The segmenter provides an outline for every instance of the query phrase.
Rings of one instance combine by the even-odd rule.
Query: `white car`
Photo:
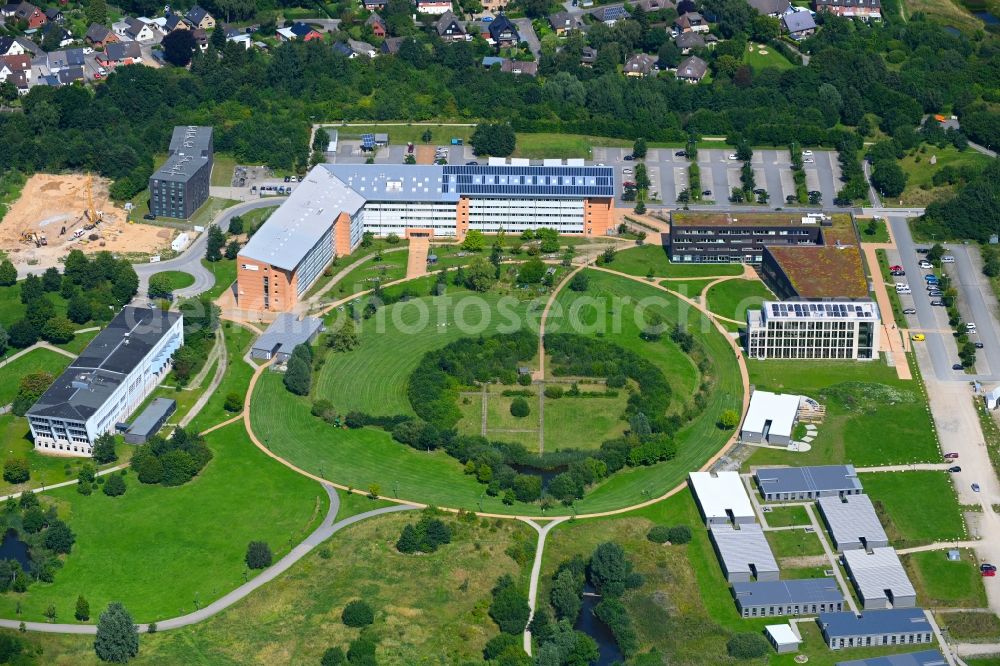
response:
[[[94,54],[94,49],[90,47],[85,47],[84,46],[83,51],[85,55],[90,55]]]
[[[106,70],[103,66],[99,66],[97,70],[99,74],[103,76],[107,74]]]
[[[955,257],[951,255],[945,255],[941,257],[941,262],[944,263],[955,263]]]
[[[814,163],[814,159],[810,158],[805,158],[804,160],[803,158],[803,163],[807,164],[811,164]]]
[[[735,154],[730,154],[728,159],[734,161],[738,160],[738,156]]]
[[[970,332],[975,333],[977,329],[976,324],[973,322],[967,322],[966,325],[966,330]]]
[[[934,267],[933,266],[930,262],[926,261],[921,261],[918,266],[922,269],[931,269]]]
[[[630,168],[624,168],[623,170],[623,174],[626,175],[631,175],[633,174],[633,170]]]
[[[813,155],[813,151],[809,150],[803,150],[802,153],[803,156],[811,156]]]

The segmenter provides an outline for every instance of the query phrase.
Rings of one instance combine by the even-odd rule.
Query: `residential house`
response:
[[[688,55],[692,49],[707,47],[705,38],[701,33],[695,32],[684,32],[678,34],[674,40],[676,45],[683,55]]]
[[[85,41],[97,49],[103,49],[107,44],[120,41],[117,35],[105,26],[95,23],[89,27],[85,36]]]
[[[675,20],[674,25],[679,33],[692,32],[701,32],[705,33],[709,32],[710,28],[708,21],[699,12],[689,12],[680,16]]]
[[[209,43],[209,38],[207,32],[201,28],[195,28],[192,33],[199,49],[204,52],[208,49]]]
[[[598,54],[597,49],[585,45],[581,50],[580,65],[586,67],[592,67],[597,58]]]
[[[226,41],[241,45],[248,50],[251,44],[252,36],[244,30],[240,28],[223,24],[219,29],[223,30],[226,37]]]
[[[380,47],[380,53],[387,55],[394,55],[398,53],[401,45],[406,38],[402,37],[387,37],[382,43]]]
[[[626,76],[633,77],[645,77],[658,74],[659,70],[657,57],[643,53],[639,53],[629,58],[624,65],[624,72]]]
[[[679,79],[689,83],[695,84],[700,82],[707,74],[708,66],[706,62],[697,56],[689,56],[682,61],[678,66],[675,76]]]
[[[370,12],[372,12],[383,9],[387,6],[389,0],[363,0],[363,4],[364,8]]]
[[[38,31],[41,36],[40,42],[44,43],[48,40],[54,39],[60,48],[72,44],[74,40],[71,33],[60,24],[48,22]]]
[[[29,79],[30,69],[29,72],[19,71],[13,71],[6,77],[5,81],[12,84],[16,88],[18,95],[25,95],[30,89],[30,77]],[[0,71],[1,73],[4,67],[0,66]]]
[[[482,58],[481,65],[486,69],[490,69],[494,66],[498,66],[502,67],[503,63],[506,59],[498,56],[486,56]]]
[[[34,42],[26,36],[21,36],[14,38],[20,45],[24,53],[33,56],[31,57],[36,57],[40,55],[45,55],[45,52],[41,49],[39,45]]]
[[[85,81],[85,74],[83,66],[72,66],[60,70],[55,74],[56,80],[59,86],[68,85],[76,81]]]
[[[635,5],[647,13],[653,12],[657,12],[663,9],[671,9],[675,7],[675,3],[670,0],[639,0]]]
[[[449,0],[416,0],[416,12],[431,15],[441,15],[452,10],[452,2]]]
[[[576,15],[565,12],[558,12],[551,15],[548,19],[549,24],[553,31],[558,35],[562,35],[572,30],[578,29],[582,26]]]
[[[510,19],[504,14],[500,14],[491,22],[487,25],[488,43],[499,48],[513,46],[520,42],[520,36],[516,27]]]
[[[127,25],[124,32],[124,36],[136,42],[150,42],[155,40],[156,35],[152,27],[136,18],[129,17],[124,20]]]
[[[97,60],[100,65],[107,68],[113,68],[122,65],[136,64],[142,62],[142,56],[141,49],[138,43],[134,42],[120,42],[108,44],[104,53],[97,54]]]
[[[292,26],[279,29],[275,32],[282,41],[293,41],[298,40],[307,42],[322,39],[322,34],[305,23],[299,22],[295,22]]]
[[[612,28],[618,21],[624,20],[630,17],[629,12],[622,6],[618,5],[600,7],[590,13],[597,21],[602,22]]]
[[[207,10],[196,4],[185,16],[184,19],[188,24],[194,28],[200,28],[207,31],[216,28],[216,22],[213,16]]]
[[[518,75],[537,76],[538,70],[538,62],[516,61],[509,59],[503,59],[501,66],[501,71],[507,73]]]
[[[747,0],[748,4],[760,14],[767,16],[778,17],[784,13],[789,8],[790,4],[789,0]]]
[[[371,45],[367,43],[355,40],[349,40],[346,42],[338,42],[333,45],[333,50],[341,54],[350,59],[354,59],[360,56],[377,57],[377,50]]]
[[[436,23],[436,32],[444,41],[467,41],[471,39],[471,36],[466,29],[458,19],[455,14],[450,11],[442,15]]]
[[[385,21],[378,14],[373,12],[365,22],[365,25],[369,26],[376,37],[383,38],[387,35],[387,27]]]
[[[168,34],[173,31],[179,29],[185,30],[190,29],[190,26],[184,21],[182,16],[178,14],[169,14],[166,18],[163,28],[164,33]]]
[[[32,68],[30,56],[23,54],[19,55],[0,56],[0,82],[12,82],[17,86],[19,82],[23,80],[26,88],[30,81]]]
[[[23,55],[26,53],[25,49],[19,41],[13,37],[5,36],[0,36],[0,56],[12,56]]]
[[[49,22],[44,12],[34,5],[27,2],[21,2],[14,4],[9,4],[3,7],[2,13],[6,18],[13,19],[14,23],[26,22],[28,29],[37,29]]]
[[[44,11],[46,19],[49,23],[56,23],[60,25],[65,24],[65,19],[64,15],[62,11],[56,8],[51,8]]]
[[[50,52],[47,56],[47,65],[50,72],[55,73],[63,69],[73,67],[83,67],[85,64],[85,56],[82,48],[75,48]]]
[[[482,0],[481,3],[484,11],[495,13],[501,12],[506,8],[509,3],[509,0]]]
[[[823,11],[840,16],[881,20],[881,5],[880,0],[812,0],[815,11]]]
[[[816,31],[817,27],[815,20],[811,12],[807,11],[798,11],[784,14],[781,19],[783,27],[792,39],[801,40],[813,35]]]

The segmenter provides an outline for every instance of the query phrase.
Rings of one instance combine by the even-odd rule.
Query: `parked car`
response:
[[[811,156],[813,155],[813,151],[809,150],[803,150],[802,153],[803,156]]]
[[[916,313],[916,309],[914,308],[907,308],[903,310],[903,314],[906,315],[915,315]]]
[[[982,571],[981,574],[984,577],[995,577],[996,575],[996,570],[985,570],[987,571]]]
[[[703,196],[710,196],[712,195],[712,191],[710,190],[703,190],[702,193]]]
[[[953,467],[949,467],[947,471],[951,473],[957,473],[962,471],[962,468],[959,466],[951,466]]]
[[[822,192],[818,191],[808,191],[808,195],[812,197],[817,197],[822,196]]]
[[[943,296],[943,292],[939,290],[928,291],[928,296],[931,297],[939,297]]]
[[[900,265],[893,265],[889,267],[890,271],[902,271],[903,267]]]
[[[929,248],[917,248],[916,251],[919,254],[926,254],[929,252]]]
[[[96,72],[98,73],[95,73],[93,78],[96,80],[101,80],[103,77],[101,73],[100,72]]]
[[[980,566],[980,571],[996,571],[997,567],[996,566],[989,563],[982,563]]]
[[[734,161],[738,160],[738,156],[735,154],[730,154],[728,158],[729,160]]]
[[[686,151],[682,150],[675,152],[675,156],[680,157],[686,157],[687,155]]]
[[[971,486],[972,490],[977,493],[981,491],[980,485],[977,483],[972,483]]]
[[[916,333],[911,335],[911,340],[916,341],[923,341],[927,340],[925,335],[920,333]]]
[[[978,341],[974,343],[975,348],[978,349],[983,349],[984,347],[984,343]]]
[[[814,159],[812,158],[808,158],[808,157],[804,159],[803,158],[803,163],[807,164],[811,164],[814,163]]]
[[[933,265],[929,262],[925,261],[921,261],[918,266],[922,269],[932,269]]]
[[[944,306],[944,305],[943,301],[939,300],[932,300],[929,305],[936,306],[940,306],[938,307]]]
[[[944,263],[955,263],[955,257],[951,255],[945,255],[941,257],[941,262]]]
[[[894,271],[890,271],[890,275],[896,277],[906,276],[905,275],[905,271],[901,270],[892,270]]]
[[[975,333],[977,328],[975,323],[973,322],[967,322],[965,326],[967,331]]]
[[[950,453],[946,453],[943,457],[947,460],[951,460],[958,459],[960,455],[956,452],[951,452]]]
[[[479,164],[478,161],[472,160],[474,161],[467,162],[467,165],[477,165]]]
[[[939,282],[940,279],[936,275],[932,274],[929,274],[924,276],[925,281],[928,282]]]
[[[156,216],[152,213],[148,213],[143,216],[143,219],[148,220],[155,220]]]
[[[960,371],[964,370],[964,366],[960,363],[957,363],[953,364],[952,369],[955,371]]]

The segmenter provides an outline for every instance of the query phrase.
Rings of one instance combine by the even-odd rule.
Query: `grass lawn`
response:
[[[960,151],[952,146],[942,148],[926,145],[926,152],[917,152],[913,155],[908,154],[898,162],[908,177],[905,190],[899,198],[908,206],[922,206],[952,194],[956,191],[957,186],[945,184],[940,186],[935,186],[932,181],[933,175],[946,166],[960,167],[973,165],[984,167],[990,162],[990,158],[971,149]],[[936,164],[930,164],[932,155],[936,157]]]
[[[534,531],[515,521],[465,523],[451,517],[444,518],[453,530],[453,541],[432,554],[402,555],[393,548],[402,526],[417,519],[416,512],[375,517],[344,529],[262,590],[205,622],[178,630],[142,636],[139,656],[130,663],[140,666],[147,664],[258,664],[281,665],[318,664],[324,651],[331,646],[347,647],[360,631],[343,625],[340,614],[347,602],[363,597],[375,611],[374,629],[379,637],[377,656],[379,664],[456,664],[481,662],[484,643],[500,632],[486,613],[492,586],[505,573],[523,582],[531,563],[522,566],[506,553],[514,545],[525,544],[533,554]],[[97,664],[90,637],[39,636],[22,634],[25,639],[42,647],[48,664]],[[377,505],[362,497],[366,511]]]
[[[137,621],[153,621],[193,611],[197,603],[203,606],[244,582],[246,544],[253,539],[267,540],[278,559],[313,530],[326,513],[328,500],[319,485],[270,460],[251,445],[240,425],[234,424],[207,437],[215,456],[199,477],[183,486],[172,488],[139,484],[134,474],[126,475],[127,494],[114,499],[97,492],[86,498],[71,487],[44,494],[42,502],[53,503],[77,535],[76,545],[51,584],[36,583],[23,596],[10,593],[0,596],[0,615],[13,618],[18,601],[23,619],[42,620],[44,608],[53,603],[61,622],[73,622],[73,607],[79,593],[85,596],[96,611],[112,600],[123,601]],[[260,501],[280,497],[281,501]]]
[[[18,385],[21,378],[25,375],[37,372],[47,372],[56,377],[68,366],[71,361],[69,357],[47,349],[39,348],[29,352],[0,367],[0,405],[6,405],[12,402],[18,393]]]
[[[633,145],[631,141],[572,134],[546,133],[517,133],[516,138],[516,147],[513,156],[536,159],[553,158],[579,158],[590,159],[592,155],[591,147],[629,147]]]
[[[666,248],[656,244],[648,244],[617,252],[613,261],[607,266],[611,269],[640,277],[647,276],[651,270],[654,277],[683,277],[698,278],[739,275],[744,271],[741,264],[693,264],[673,263],[669,261]]]
[[[660,281],[659,284],[664,287],[689,298],[696,299],[700,298],[705,288],[714,278],[702,278],[700,279],[691,279],[687,280],[683,279],[665,280]]]
[[[919,383],[898,380],[895,371],[880,360],[864,363],[843,363],[836,361],[816,361],[748,360],[749,381],[759,389],[778,392],[804,394],[827,406],[826,419],[818,425],[817,437],[809,452],[793,452],[760,448],[750,457],[745,466],[782,464],[805,465],[847,463],[867,466],[940,461],[940,455],[935,431],[927,409],[925,396]]]
[[[231,187],[235,168],[237,161],[234,155],[223,153],[214,153],[211,177],[211,186]]]
[[[746,311],[750,308],[759,308],[764,300],[776,298],[762,281],[738,279],[718,283],[707,292],[707,306],[713,312],[722,316],[740,321],[746,321]]]
[[[744,62],[749,65],[754,71],[759,73],[763,68],[776,68],[780,70],[791,69],[796,66],[776,50],[765,45],[755,44],[751,44],[751,46],[745,54],[744,58]]]
[[[862,242],[881,243],[888,243],[890,239],[886,221],[883,219],[872,219],[870,220],[858,220],[859,229]]]
[[[956,612],[938,613],[937,618],[943,630],[947,631],[952,638],[962,641],[977,642],[1000,642],[1000,618],[991,613]],[[974,662],[968,660],[969,665]]]
[[[169,289],[174,290],[186,288],[194,284],[194,276],[186,272],[180,271],[162,271],[150,277],[162,276],[169,281]]]
[[[546,451],[553,451],[563,449],[597,449],[603,441],[621,436],[629,424],[623,418],[628,397],[626,390],[620,390],[617,397],[564,397],[556,399],[545,398],[544,413],[544,434]]]
[[[82,351],[96,336],[100,332],[96,330],[75,334],[73,339],[69,342],[56,345],[58,347],[78,356]]]
[[[224,335],[228,364],[222,381],[202,410],[190,425],[199,432],[229,418],[234,415],[224,409],[225,397],[233,391],[243,396],[254,370],[242,359],[257,335],[248,329],[229,322],[223,322]],[[214,371],[205,379],[205,386],[211,381]]]
[[[575,508],[578,513],[603,510],[642,501],[681,482],[688,471],[698,467],[720,447],[727,435],[714,424],[722,410],[740,405],[741,389],[736,362],[728,342],[700,315],[681,307],[675,299],[655,288],[592,271],[589,292],[580,293],[564,290],[557,299],[561,312],[579,311],[572,302],[580,298],[603,304],[608,309],[583,313],[582,334],[597,334],[603,327],[605,337],[650,359],[663,370],[674,390],[674,404],[679,411],[702,381],[693,363],[668,339],[653,344],[640,340],[632,304],[625,307],[621,317],[609,307],[627,297],[634,303],[653,297],[659,299],[649,307],[659,311],[669,325],[684,316],[712,360],[713,386],[705,411],[677,434],[678,453],[675,459],[655,466],[632,469],[618,473],[591,491]],[[266,375],[253,396],[253,427],[271,449],[306,469],[358,489],[376,483],[384,493],[445,506],[501,512],[541,512],[540,506],[518,504],[508,509],[497,498],[481,497],[485,488],[463,473],[459,463],[442,452],[422,453],[396,444],[384,431],[369,429],[351,431],[334,429],[308,414],[310,401],[292,396],[284,388],[279,376]],[[423,298],[382,309],[377,317],[364,321],[360,347],[350,352],[330,355],[317,376],[312,396],[330,399],[340,414],[355,409],[377,414],[413,414],[406,395],[406,381],[425,352],[464,336],[510,331],[513,323],[523,322],[524,303],[507,298],[499,310],[500,296],[489,294],[462,297],[462,291],[435,298]],[[564,330],[565,320],[553,321],[551,330]],[[561,507],[552,510],[565,513],[571,510]]]
[[[214,220],[217,215],[223,210],[239,203],[239,201],[214,197],[209,197],[206,201],[190,218],[189,223],[193,226],[202,226],[207,228]]]
[[[341,278],[328,294],[336,296],[335,300],[373,287],[376,281],[383,283],[400,279],[406,276],[408,250],[404,247],[399,251],[383,252],[378,260],[373,256]],[[335,275],[341,271],[344,266],[351,264],[354,260],[348,256],[341,261],[341,266],[331,267],[331,275]],[[321,278],[310,291],[314,292],[322,285],[329,281]]]
[[[772,527],[781,527],[797,525],[811,525],[808,516],[804,507],[800,506],[772,506],[771,510],[765,514],[768,525]]]
[[[792,530],[785,530],[764,532],[776,558],[785,558],[807,556],[823,555],[824,551],[818,536],[815,532],[797,529]]]
[[[215,300],[225,292],[236,280],[236,260],[228,260],[224,258],[214,262],[210,262],[203,258],[201,264],[215,276],[215,283],[212,288],[204,292],[211,300]]]
[[[9,286],[0,286],[0,323],[5,329],[9,329],[11,325],[23,318],[26,312],[26,307],[21,301],[20,283]],[[55,314],[66,315],[67,301],[57,292],[46,292],[45,296],[54,304]],[[81,324],[80,328],[89,326],[89,324]],[[40,275],[42,271],[37,271],[36,274]]]
[[[941,541],[968,539],[955,491],[946,472],[927,471],[864,473],[858,475],[865,490],[871,497],[891,543],[897,548],[904,548]]]
[[[244,213],[240,216],[244,222],[244,230],[256,229],[261,224],[269,218],[278,207],[277,205],[272,207],[256,208]]]
[[[924,607],[941,607],[954,608],[958,607],[981,608],[986,606],[987,602],[983,579],[972,551],[964,548],[961,552],[962,557],[961,561],[950,561],[947,557],[947,551],[920,552],[902,556],[902,561]]]

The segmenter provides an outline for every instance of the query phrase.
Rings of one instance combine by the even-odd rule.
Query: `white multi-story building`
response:
[[[871,360],[877,358],[880,338],[880,317],[877,305],[871,301],[797,301],[776,302],[764,301],[761,310],[747,310],[747,352],[749,357],[760,359],[838,359]]]
[[[94,442],[100,435],[111,432],[143,402],[169,371],[173,354],[183,343],[183,317],[179,313],[147,308],[125,307],[94,339],[26,413],[36,449],[42,453],[70,456],[91,456]]]

